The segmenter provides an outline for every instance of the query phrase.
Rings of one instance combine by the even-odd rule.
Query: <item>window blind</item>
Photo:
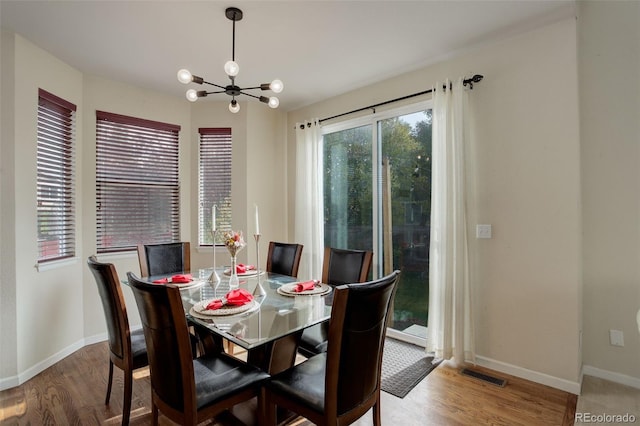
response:
[[[105,112],[97,110],[96,139],[96,194],[97,252],[102,253],[135,249],[138,244],[154,244],[180,241],[180,236],[178,160],[179,150],[178,135],[180,126]]]
[[[231,128],[199,128],[200,137],[199,144],[199,245],[212,245],[212,211],[214,204],[216,207],[216,226],[219,231],[230,230],[232,225],[231,196],[232,156],[232,137]],[[216,244],[222,244],[222,232],[218,232]]]
[[[76,106],[42,89],[39,89],[37,124],[37,212],[38,242],[38,263],[75,256],[75,116]]]

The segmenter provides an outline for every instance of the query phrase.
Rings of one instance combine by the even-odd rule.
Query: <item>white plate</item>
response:
[[[242,313],[247,312],[259,306],[259,305],[255,299],[248,303],[240,306],[226,305],[218,309],[214,310],[209,310],[205,307],[215,299],[208,299],[208,300],[197,302],[190,310],[194,312],[199,315],[208,316],[222,316],[233,315]]]
[[[238,277],[243,277],[254,276],[258,274],[258,273],[257,269],[253,269],[243,273],[237,273]],[[230,269],[226,269],[224,272],[224,273],[226,276],[230,276],[231,275],[231,271]],[[264,271],[261,271],[260,274],[264,273]]]
[[[322,283],[319,284],[320,287],[314,287],[313,289],[300,292],[296,292],[294,289],[299,282],[293,282],[295,283],[285,284],[278,288],[277,291],[280,294],[287,296],[312,295],[326,295],[332,291],[332,287],[326,284]]]
[[[177,283],[172,283],[170,280],[170,276],[167,283],[152,283],[158,285],[171,284],[176,286],[180,288],[195,286],[202,284],[203,280],[195,280],[192,278],[190,282],[182,283],[183,282]]]

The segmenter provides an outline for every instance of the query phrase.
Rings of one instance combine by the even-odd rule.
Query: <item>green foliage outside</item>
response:
[[[428,300],[428,257],[430,233],[432,116],[430,110],[405,116],[378,121],[378,142],[374,145],[381,149],[379,159],[386,159],[390,163],[391,173],[392,226],[393,242],[393,266],[403,271],[394,304],[394,327],[401,330],[412,324],[426,325]],[[325,245],[343,248],[372,250],[373,202],[373,183],[380,182],[381,176],[373,176],[372,158],[373,146],[371,124],[356,128],[324,135],[324,183]]]

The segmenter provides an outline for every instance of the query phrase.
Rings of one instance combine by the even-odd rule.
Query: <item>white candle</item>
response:
[[[259,217],[257,204],[255,204],[255,231],[256,235],[258,235],[260,234],[259,227]]]
[[[212,210],[212,231],[215,231],[216,229],[216,205],[213,205]]]

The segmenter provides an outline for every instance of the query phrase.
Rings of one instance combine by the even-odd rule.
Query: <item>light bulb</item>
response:
[[[228,76],[233,77],[237,76],[239,72],[239,65],[235,62],[230,60],[225,63],[224,68],[225,71]]]
[[[235,99],[230,102],[229,107],[228,107],[230,112],[234,113],[238,113],[240,110],[240,106]]]
[[[188,84],[188,83],[192,82],[192,74],[186,69],[180,69],[177,73],[177,75],[178,81],[184,84]]]
[[[279,99],[276,97],[270,97],[268,103],[269,107],[273,108],[277,108],[279,105]]]
[[[278,79],[274,79],[270,84],[270,90],[274,92],[275,93],[279,93],[283,91],[284,86],[282,81]]]
[[[186,93],[186,97],[189,101],[194,102],[198,99],[197,91],[193,89],[189,89]]]

